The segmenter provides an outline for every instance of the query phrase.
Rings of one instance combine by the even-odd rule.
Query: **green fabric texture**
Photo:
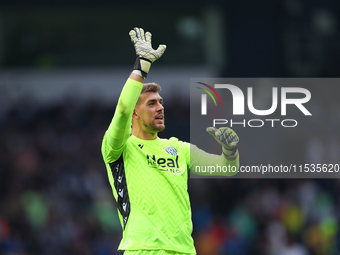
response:
[[[224,156],[209,154],[188,143],[180,141],[176,138],[164,139],[158,138],[154,140],[143,140],[131,134],[132,114],[142,88],[142,83],[128,79],[123,89],[112,121],[103,139],[102,148],[103,158],[107,168],[107,173],[114,197],[118,203],[118,214],[123,230],[123,236],[118,249],[130,251],[143,250],[162,250],[182,254],[196,254],[193,240],[191,236],[192,232],[191,210],[188,192],[188,181],[189,171],[195,169],[195,165],[224,164],[230,164],[238,166],[238,158],[232,162],[227,161]],[[123,219],[122,214],[128,212],[128,216]],[[122,202],[123,189],[125,202]]]

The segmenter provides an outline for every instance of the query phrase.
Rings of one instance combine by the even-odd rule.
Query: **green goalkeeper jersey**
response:
[[[226,163],[224,157],[208,154],[194,146],[174,138],[167,139],[143,140],[131,134],[132,113],[142,88],[143,83],[128,79],[121,93],[113,119],[104,137],[102,145],[102,153],[107,169],[109,180],[118,208],[118,213],[123,230],[123,237],[119,246],[118,250],[167,250],[191,254],[196,254],[191,235],[192,231],[191,210],[187,187],[190,166],[198,165],[204,161],[209,163],[216,162]],[[231,163],[238,165],[238,159]],[[195,157],[190,157],[190,150]]]
[[[188,167],[190,163],[190,149],[188,144],[179,141],[175,138],[169,139],[143,140],[131,135],[120,151],[110,152],[120,154],[117,160],[108,164],[108,174],[115,198],[118,203],[119,214],[123,228],[123,238],[119,247],[120,250],[136,250],[161,249],[195,254],[195,250],[193,244],[192,233],[191,210],[187,189],[188,175]],[[106,149],[108,153],[112,150],[108,144]]]

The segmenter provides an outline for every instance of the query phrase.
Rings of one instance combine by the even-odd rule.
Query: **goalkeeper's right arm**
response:
[[[117,150],[121,148],[129,137],[131,132],[132,114],[141,92],[146,75],[149,71],[151,64],[163,54],[166,48],[166,45],[160,45],[157,50],[154,50],[151,45],[151,33],[148,32],[144,34],[144,30],[140,28],[132,29],[129,34],[136,50],[137,57],[133,71],[124,86],[120,95],[113,119],[105,135],[106,141],[112,149]]]
[[[137,101],[143,86],[143,82],[139,81],[139,76],[135,74],[131,74],[129,78],[125,84],[119,98],[117,106],[112,120],[106,133],[108,143],[112,148],[116,150],[122,147],[130,135],[131,132],[132,114]]]

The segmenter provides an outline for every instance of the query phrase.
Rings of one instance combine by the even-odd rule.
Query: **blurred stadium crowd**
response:
[[[37,108],[31,103],[26,102],[11,108],[2,107],[0,120],[0,254],[15,255],[47,254],[51,255],[74,254],[115,255],[121,236],[121,230],[113,197],[100,151],[102,137],[111,119],[115,105],[104,107],[96,103],[76,104],[71,102],[45,109]],[[198,255],[232,254],[236,255],[255,254],[284,255],[325,255],[338,254],[339,232],[339,181],[326,179],[287,179],[190,179],[189,184],[193,213],[194,237]],[[176,136],[184,140],[189,141],[188,105],[179,98],[176,104],[166,106],[167,130],[160,134],[161,137]],[[178,107],[184,110],[178,115]],[[178,123],[186,123],[179,128]]]

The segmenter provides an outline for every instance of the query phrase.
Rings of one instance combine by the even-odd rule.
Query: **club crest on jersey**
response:
[[[173,156],[176,156],[178,153],[176,148],[172,146],[170,146],[162,148],[168,153]]]

